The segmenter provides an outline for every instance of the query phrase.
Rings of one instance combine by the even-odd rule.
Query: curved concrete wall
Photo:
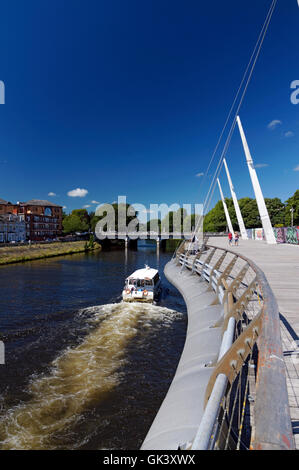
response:
[[[223,308],[219,303],[216,295],[207,282],[201,280],[197,274],[193,274],[188,270],[184,270],[173,260],[166,265],[164,272],[167,278],[181,293],[186,303],[188,314],[188,326],[185,344],[176,373],[168,392],[148,433],[141,448],[143,450],[176,450],[180,446],[193,440],[199,426],[204,410],[204,397],[207,384],[214,368],[212,364],[216,363],[221,343],[221,328],[214,328],[215,323],[223,314]]]

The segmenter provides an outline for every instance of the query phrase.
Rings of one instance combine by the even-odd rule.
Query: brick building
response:
[[[0,199],[0,215],[8,214],[23,215],[26,226],[26,238],[29,240],[37,240],[52,239],[62,235],[62,206],[57,205],[49,201],[33,199],[26,202],[19,202],[16,204]]]

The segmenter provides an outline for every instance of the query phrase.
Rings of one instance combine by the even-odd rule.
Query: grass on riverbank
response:
[[[2,265],[32,260],[52,257],[83,252],[86,251],[91,251],[101,249],[101,245],[95,242],[93,248],[86,248],[86,241],[76,241],[74,242],[60,242],[48,244],[38,244],[10,247],[0,247],[0,265]]]

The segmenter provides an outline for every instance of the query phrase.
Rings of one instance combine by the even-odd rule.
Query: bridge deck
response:
[[[239,246],[235,246],[229,247],[227,237],[211,237],[207,244],[225,248],[229,248],[250,259],[262,269],[266,276],[276,298],[281,316],[281,333],[284,356],[286,367],[290,409],[296,448],[299,449],[299,355],[298,351],[299,345],[299,246],[283,244],[269,245],[263,241],[243,240],[239,240]]]

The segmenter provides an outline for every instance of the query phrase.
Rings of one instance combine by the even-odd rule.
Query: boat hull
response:
[[[153,303],[154,299],[150,298],[152,299],[138,298],[123,298],[124,303],[125,302],[134,303],[132,302],[137,303],[135,302],[140,303],[140,302],[143,303]]]

